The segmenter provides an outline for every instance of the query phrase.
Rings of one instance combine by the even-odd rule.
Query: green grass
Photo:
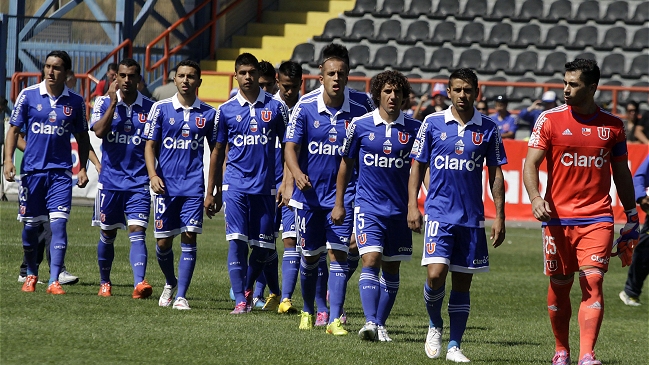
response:
[[[116,256],[112,274],[113,298],[98,298],[98,273],[96,259],[98,228],[90,227],[91,207],[74,207],[68,227],[69,241],[66,262],[69,271],[81,277],[80,284],[65,287],[68,293],[62,296],[45,295],[45,285],[38,285],[35,293],[22,293],[16,279],[22,256],[20,223],[15,220],[16,202],[0,204],[0,364],[129,364],[133,363],[172,364],[396,364],[445,363],[425,357],[423,348],[428,322],[422,296],[425,271],[419,264],[422,251],[422,237],[415,234],[413,260],[402,266],[400,291],[388,325],[393,343],[362,343],[355,334],[364,322],[357,286],[358,272],[354,276],[348,291],[346,307],[350,320],[350,336],[339,338],[325,335],[324,330],[298,331],[298,317],[255,311],[251,315],[230,316],[233,305],[228,296],[229,282],[226,266],[227,245],[224,236],[222,214],[205,222],[204,233],[200,236],[196,270],[188,295],[192,311],[179,311],[157,307],[157,300],[164,282],[155,259],[152,235],[147,237],[149,252],[148,280],[154,287],[153,299],[131,300],[132,277],[128,259],[128,240],[122,231],[115,242]],[[491,272],[475,276],[472,291],[471,313],[463,343],[464,353],[476,363],[491,364],[548,364],[553,354],[554,342],[548,319],[545,299],[548,280],[542,273],[540,229],[510,228],[503,247],[491,250]],[[645,305],[635,308],[624,306],[617,297],[626,280],[626,271],[615,258],[604,282],[606,312],[596,351],[603,364],[646,364],[648,356],[648,300],[646,287],[641,299]],[[571,347],[578,352],[578,329],[576,317],[580,293],[576,282],[572,294],[574,316],[571,325]],[[294,302],[301,307],[299,287]],[[176,259],[180,252],[176,243]],[[443,341],[449,340],[447,330]]]

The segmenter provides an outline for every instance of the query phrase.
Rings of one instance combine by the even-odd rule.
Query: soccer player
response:
[[[143,96],[137,88],[141,73],[140,65],[134,59],[126,58],[119,63],[116,80],[109,85],[107,96],[100,96],[95,102],[90,127],[102,141],[102,172],[99,176],[99,184],[95,204],[95,214],[92,225],[101,227],[97,250],[100,279],[100,289],[98,295],[105,297],[111,296],[111,283],[110,276],[114,255],[114,243],[118,229],[124,229],[128,222],[128,236],[131,243],[130,259],[134,280],[134,290],[131,296],[135,299],[143,299],[152,295],[152,288],[145,279],[147,263],[147,250],[145,242],[145,232],[148,225],[150,202],[149,183],[144,156],[145,143],[141,137],[153,101]]]
[[[632,248],[638,237],[638,217],[635,203],[632,177],[628,167],[625,132],[622,121],[596,105],[593,98],[600,78],[600,69],[594,60],[576,59],[565,64],[564,93],[566,104],[543,112],[539,117],[533,129],[524,166],[524,183],[530,198],[533,216],[542,223],[545,258],[544,272],[550,279],[547,301],[550,320],[556,343],[553,365],[570,364],[569,325],[572,312],[570,294],[575,272],[579,272],[579,282],[582,294],[578,317],[580,332],[579,365],[600,364],[593,351],[604,314],[604,305],[602,287],[603,277],[608,268],[614,234],[614,228],[610,194],[611,174],[629,222],[621,230],[623,241],[617,246],[626,267],[625,258],[631,258]],[[547,185],[543,196],[539,189],[539,167],[543,159],[547,160]]]
[[[302,97],[294,109],[286,136],[285,161],[297,188],[293,192],[289,205],[295,208],[296,226],[298,241],[302,248],[301,267],[301,286],[304,303],[299,329],[309,329],[313,328],[314,305],[318,275],[318,263],[322,253],[328,250],[330,260],[329,293],[330,313],[326,333],[345,336],[347,332],[343,327],[340,319],[346,291],[347,263],[347,255],[352,226],[351,212],[348,213],[343,225],[334,226],[330,216],[335,200],[335,181],[342,158],[341,153],[347,124],[355,117],[365,114],[368,109],[347,97],[346,87],[349,68],[344,58],[333,56],[323,61],[320,76],[322,86],[318,91]]]
[[[174,81],[178,91],[173,97],[156,102],[148,115],[143,135],[146,140],[144,153],[147,171],[153,192],[155,228],[154,235],[157,240],[156,257],[166,280],[158,305],[163,307],[170,306],[177,288],[173,309],[190,310],[185,294],[191,282],[196,262],[197,234],[202,232],[204,195],[205,189],[203,171],[204,140],[207,139],[210,149],[214,148],[216,129],[215,124],[216,110],[196,97],[196,90],[201,84],[201,68],[195,61],[185,60],[178,64]],[[175,275],[172,243],[176,235],[181,235],[181,254],[178,267],[178,279]]]
[[[410,164],[410,153],[421,123],[400,111],[404,100],[409,98],[410,86],[406,78],[398,71],[385,71],[372,78],[371,93],[374,104],[380,106],[374,111],[352,121],[347,130],[347,137],[343,152],[343,159],[337,176],[336,193],[336,202],[331,214],[333,224],[342,224],[346,215],[345,191],[358,159],[359,163],[354,212],[355,233],[362,261],[359,287],[366,323],[359,332],[361,339],[373,341],[391,341],[385,328],[385,323],[395,301],[399,286],[399,272],[400,262],[412,258],[412,237],[407,223],[408,183]],[[383,273],[379,279],[379,270]]]
[[[217,212],[223,202],[226,226],[226,238],[229,242],[228,259],[228,269],[236,304],[231,314],[243,314],[251,311],[253,298],[252,289],[269,256],[275,249],[274,221],[275,213],[275,139],[284,133],[288,119],[288,111],[285,105],[259,87],[259,62],[253,54],[243,53],[235,60],[235,77],[239,85],[237,95],[218,107],[217,120],[217,138],[208,180],[208,194],[205,205],[209,217]],[[278,279],[275,274],[274,278],[266,276],[270,292],[280,294]],[[228,149],[225,174],[221,173],[227,144]],[[212,195],[216,188],[216,196]]]
[[[62,267],[67,247],[67,222],[71,208],[72,192],[72,161],[70,137],[74,135],[78,145],[80,169],[77,175],[77,185],[83,189],[88,181],[86,169],[89,147],[88,127],[85,116],[85,104],[82,97],[67,88],[65,84],[67,73],[71,68],[71,59],[65,51],[52,51],[47,55],[44,67],[45,80],[39,84],[23,89],[17,99],[12,115],[5,147],[4,174],[7,181],[14,181],[16,172],[13,162],[14,153],[21,128],[25,127],[27,144],[24,153],[19,201],[20,205],[18,218],[24,225],[22,237],[24,253],[27,260],[27,277],[22,287],[24,292],[33,292],[38,281],[37,250],[39,238],[39,226],[49,219],[52,233],[50,248],[51,261],[49,285],[46,293],[55,294],[65,294],[58,280]]]
[[[461,340],[465,331],[470,309],[470,290],[473,274],[489,271],[489,258],[484,226],[484,204],[482,200],[483,164],[487,166],[489,183],[496,209],[496,216],[490,231],[493,247],[499,247],[505,238],[504,181],[501,165],[507,162],[498,127],[490,118],[479,113],[473,106],[479,91],[477,77],[471,69],[461,68],[450,74],[447,91],[452,103],[449,108],[431,114],[424,121],[412,149],[413,162],[408,188],[408,224],[412,230],[419,233],[424,224],[424,250],[422,265],[427,267],[427,279],[424,286],[424,298],[430,321],[424,349],[428,357],[437,359],[441,354],[443,321],[441,315],[442,304],[445,294],[445,284],[448,271],[452,271],[452,286],[448,304],[448,311],[450,322],[450,340],[447,347],[446,360],[456,362],[470,362],[461,349]],[[425,220],[417,207],[417,195],[427,166],[430,172],[428,192],[425,202]]]

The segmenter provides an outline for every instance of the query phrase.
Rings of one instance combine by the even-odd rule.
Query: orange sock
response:
[[[570,354],[569,343],[569,324],[572,312],[570,298],[570,291],[574,280],[574,276],[568,279],[562,280],[550,277],[550,282],[548,290],[548,295],[547,299],[549,316],[555,338],[556,347],[556,351],[560,351],[564,350]]]
[[[603,280],[604,272],[598,268],[589,268],[579,272],[579,280],[582,293],[582,298],[579,311],[578,318],[580,329],[580,360],[584,354],[592,352],[595,345],[604,315],[604,304],[602,292]]]

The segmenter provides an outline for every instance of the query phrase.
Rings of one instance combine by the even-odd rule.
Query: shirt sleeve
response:
[[[228,135],[227,134],[227,123],[223,114],[223,110],[221,106],[219,106],[216,113],[215,120],[215,133],[216,143],[220,143],[222,144],[227,142]]]
[[[432,149],[430,145],[433,140],[432,135],[432,131],[429,130],[431,125],[427,119],[425,119],[418,133],[413,145],[410,157],[422,163],[428,163],[431,149]]]
[[[358,125],[356,118],[353,118],[346,131],[346,137],[344,145],[342,155],[349,158],[357,159],[359,154],[361,138],[357,130]]]
[[[278,138],[283,142],[285,134],[289,121],[289,113],[288,109],[284,103],[278,102],[279,108],[279,119],[281,119],[277,121],[277,129],[276,133]]]
[[[488,146],[486,160],[486,166],[498,166],[506,164],[507,160],[503,142],[502,143],[502,138],[497,126],[494,124],[493,128],[489,131]]]
[[[306,118],[305,112],[302,106],[296,106],[291,116],[285,135],[284,142],[290,142],[298,144],[302,143],[303,129]]]
[[[74,134],[80,133],[88,131],[88,123],[86,117],[86,107],[85,102],[81,96],[76,96],[76,104],[77,104],[74,121]]]
[[[91,127],[91,130],[95,123],[97,123],[105,113],[107,104],[105,103],[106,99],[105,97],[101,97],[96,100],[94,104],[90,122],[90,129]]]
[[[549,118],[547,118],[545,112],[539,116],[534,126],[528,143],[528,147],[536,148],[538,149],[547,150],[551,136],[551,122]]]
[[[28,115],[27,115],[29,107],[27,99],[27,95],[23,89],[17,98],[11,115],[10,124],[21,128],[21,130],[23,129],[28,120]]]
[[[161,138],[161,124],[163,120],[163,114],[159,103],[154,103],[152,108],[147,117],[147,121],[144,128],[143,134],[143,138],[149,140],[153,140],[159,142]]]

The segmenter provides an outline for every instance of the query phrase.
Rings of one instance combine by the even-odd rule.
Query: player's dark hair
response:
[[[581,71],[580,79],[587,85],[598,84],[600,77],[600,70],[595,60],[577,58],[573,61],[565,63],[565,72],[576,71]]]
[[[69,55],[66,51],[60,50],[55,50],[47,54],[46,59],[50,57],[55,57],[60,58],[63,62],[64,70],[71,70],[72,68],[72,63],[71,59]]]
[[[303,73],[301,65],[299,63],[292,61],[285,61],[280,65],[279,70],[279,74],[285,75],[291,79],[302,79],[302,75]]]
[[[276,80],[276,71],[274,67],[270,62],[263,60],[259,62],[259,75],[268,78],[272,80]]]
[[[121,61],[120,61],[119,65],[123,65],[126,67],[134,67],[136,68],[136,72],[139,76],[141,73],[141,67],[139,63],[133,59],[131,58],[126,58]]]
[[[381,92],[384,86],[388,84],[395,88],[400,90],[404,99],[408,98],[411,91],[411,87],[406,77],[398,71],[388,70],[375,75],[372,79],[370,89],[372,100],[376,106],[380,105]]]
[[[475,90],[478,90],[478,80],[477,76],[471,69],[467,68],[461,68],[454,71],[449,77],[448,87],[451,88],[452,80],[455,79],[459,79],[464,81],[472,85]]]
[[[337,58],[343,60],[349,67],[349,53],[347,49],[344,45],[332,43],[322,48],[322,59],[321,66],[329,59],[333,58]]]
[[[118,70],[118,64],[116,63],[109,63],[107,69],[113,71],[117,72]]]
[[[196,70],[198,78],[200,79],[201,75],[201,70],[200,65],[196,62],[192,60],[187,59],[182,61],[177,64],[176,69],[176,70],[182,66],[185,66],[193,68]]]
[[[259,71],[260,67],[259,62],[257,58],[253,55],[249,53],[242,53],[236,58],[235,63],[235,71],[237,71],[240,66],[245,65],[252,66]]]

